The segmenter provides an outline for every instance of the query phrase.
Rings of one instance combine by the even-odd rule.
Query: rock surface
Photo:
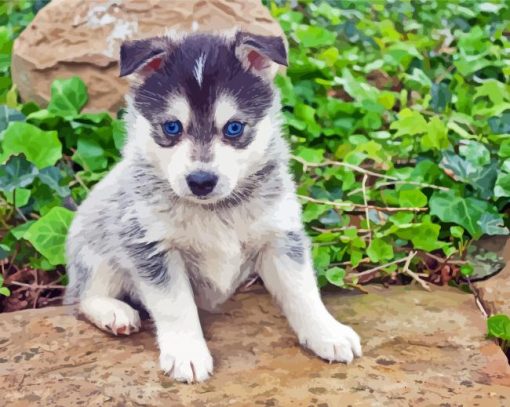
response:
[[[142,38],[164,34],[168,28],[187,31],[205,31],[231,29],[237,27],[257,34],[274,35],[283,35],[280,27],[259,0],[110,0],[106,1],[88,0],[53,0],[38,13],[33,21],[14,43],[12,59],[12,77],[23,99],[34,101],[45,106],[50,98],[50,86],[53,80],[77,75],[85,81],[89,90],[89,100],[86,111],[109,111],[114,114],[123,104],[128,82],[118,77],[118,57],[120,44],[127,39]]]
[[[501,246],[495,245],[491,249],[501,255],[506,262],[505,268],[495,276],[487,280],[474,283],[474,286],[485,308],[489,314],[503,314],[510,315],[510,239],[506,239],[501,242]]]
[[[369,295],[325,294],[325,302],[334,315],[353,326],[363,338],[364,357],[350,365],[325,363],[300,348],[281,314],[262,288],[236,295],[220,314],[203,314],[204,331],[215,361],[215,374],[208,382],[192,385],[174,383],[158,370],[158,354],[149,320],[145,322],[143,331],[130,337],[111,337],[74,316],[72,307],[60,307],[32,310],[0,315],[0,394],[6,406],[123,406],[127,405],[168,406],[368,406],[426,406],[431,405],[510,406],[510,368],[501,350],[494,343],[484,339],[485,323],[474,303],[472,296],[453,289],[437,289],[430,293],[407,287],[381,288],[371,287]]]

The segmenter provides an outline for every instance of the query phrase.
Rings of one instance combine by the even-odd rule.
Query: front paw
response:
[[[203,338],[198,339],[185,336],[177,337],[174,336],[160,341],[161,345],[160,364],[162,370],[176,381],[191,383],[204,381],[209,378],[213,371],[213,360],[211,355]]]
[[[308,327],[306,331],[299,338],[302,345],[308,348],[321,358],[331,362],[335,361],[340,362],[351,363],[355,357],[361,357],[362,353],[360,339],[356,333],[351,327],[342,324],[333,319],[315,325],[315,327]]]

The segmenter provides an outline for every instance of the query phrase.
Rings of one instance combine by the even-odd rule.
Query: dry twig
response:
[[[362,187],[363,197],[365,208],[365,213],[367,228],[369,232],[368,233],[368,237],[369,245],[371,244],[372,240],[372,233],[370,225],[369,212],[367,195],[366,188],[366,183],[368,179],[368,175],[364,174],[362,182]]]
[[[425,188],[429,188],[447,191],[449,191],[449,188],[431,184],[414,181],[409,181],[401,180],[396,177],[386,175],[371,171],[355,165],[343,162],[329,160],[319,163],[312,163],[294,155],[290,157],[304,166],[305,172],[309,167],[314,168],[330,166],[335,166],[348,168],[354,171],[368,176],[369,175],[377,178],[390,180],[391,182],[382,183],[377,186],[378,187],[400,184],[406,184],[419,186]],[[361,189],[356,190],[352,191],[347,195],[350,195],[361,191]]]
[[[359,273],[354,273],[348,276],[346,276],[352,279],[356,278],[369,276],[377,273],[381,270],[387,267],[405,262],[407,260],[406,258],[402,258],[383,265],[377,266]]]
[[[417,252],[415,251],[411,251],[407,257],[405,263],[403,267],[402,272],[409,275],[411,277],[422,286],[425,290],[430,292],[431,290],[429,285],[419,276],[408,268],[413,258],[416,256]]]
[[[366,205],[358,204],[347,202],[336,202],[324,200],[317,199],[310,197],[302,195],[298,195],[298,197],[304,200],[315,203],[321,204],[328,205],[340,208],[347,208],[343,210],[346,212],[352,211],[348,208],[357,208],[363,210],[368,209],[372,209],[383,212],[396,212],[401,211],[420,212],[424,212],[428,211],[428,208],[417,208],[405,207],[401,208],[397,207],[381,207],[373,205]]]
[[[51,284],[45,285],[33,284],[23,283],[15,281],[9,281],[11,282],[6,282],[6,285],[11,285],[28,288],[33,289],[65,289],[65,286],[61,285],[55,285]]]
[[[301,163],[305,168],[311,167],[315,167],[336,166],[348,168],[356,172],[368,175],[374,176],[374,177],[398,181],[398,178],[382,174],[367,170],[363,168],[352,164],[330,160],[326,160],[320,163],[312,163],[305,160],[299,157],[293,155],[291,158]]]

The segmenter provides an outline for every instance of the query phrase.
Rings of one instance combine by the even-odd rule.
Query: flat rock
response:
[[[364,357],[350,365],[325,363],[299,347],[283,316],[262,288],[236,295],[219,314],[202,314],[204,331],[215,361],[215,374],[208,382],[192,385],[175,383],[158,370],[158,354],[150,321],[145,322],[143,331],[130,337],[111,337],[75,316],[72,307],[55,307],[0,315],[0,394],[6,406],[123,406],[127,405],[168,406],[367,406],[439,406],[510,406],[510,367],[498,346],[485,338],[485,323],[470,294],[449,288],[435,289],[431,294],[412,287],[395,287],[388,289],[370,287],[370,295],[327,293],[323,296],[327,306],[335,316],[354,327],[362,337]]]
[[[75,76],[81,77],[88,86],[89,100],[85,111],[109,111],[114,114],[123,104],[128,85],[126,80],[118,77],[118,59],[120,45],[124,40],[162,35],[170,28],[183,31],[219,31],[236,27],[258,34],[269,35],[283,35],[282,29],[259,0],[110,0],[106,1],[88,0],[53,0],[39,12],[31,23],[14,42],[12,57],[12,77],[22,98],[46,106],[50,97],[50,86],[53,80]]]

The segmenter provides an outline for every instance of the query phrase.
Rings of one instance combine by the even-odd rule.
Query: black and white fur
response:
[[[336,321],[323,305],[317,288],[308,239],[304,232],[294,183],[288,169],[289,149],[281,134],[279,94],[271,83],[279,64],[286,64],[286,50],[282,39],[237,32],[230,35],[194,34],[168,36],[124,43],[121,50],[121,75],[130,75],[132,85],[128,98],[127,128],[128,135],[121,162],[97,185],[79,208],[70,230],[67,243],[69,285],[66,294],[66,303],[80,302],[80,311],[98,327],[116,334],[128,334],[140,330],[139,313],[121,299],[128,297],[143,304],[155,322],[162,369],[180,382],[204,381],[213,371],[213,361],[202,333],[196,306],[210,310],[227,300],[253,270],[262,277],[266,287],[278,301],[301,344],[326,360],[348,362],[362,353],[359,338],[351,328]],[[194,196],[186,182],[187,175],[198,170],[217,174],[218,182],[212,193],[205,197]],[[225,123],[233,119],[247,123],[243,137],[228,141],[221,132]],[[164,120],[182,121],[184,130],[178,140],[167,138],[160,127]]]

